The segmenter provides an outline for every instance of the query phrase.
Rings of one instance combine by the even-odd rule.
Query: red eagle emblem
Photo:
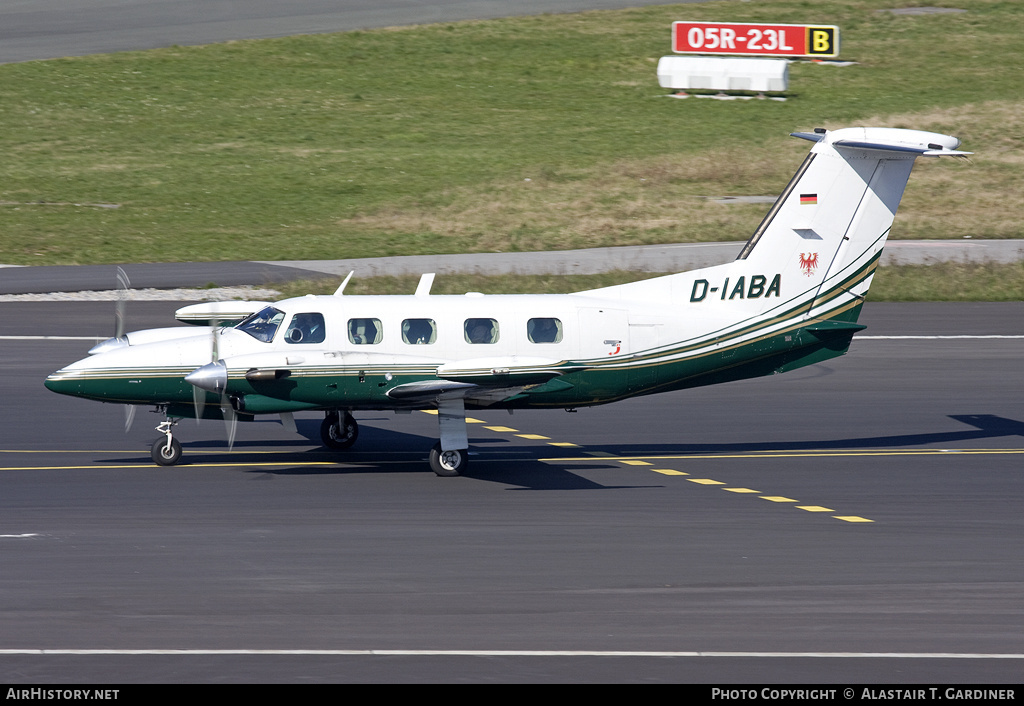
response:
[[[812,276],[818,265],[818,253],[801,253],[799,259],[800,268],[806,276]]]

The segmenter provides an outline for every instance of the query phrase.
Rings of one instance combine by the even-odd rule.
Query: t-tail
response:
[[[729,281],[724,296],[739,305],[740,299],[753,315],[776,308],[777,313],[836,322],[855,323],[892,225],[915,159],[919,156],[968,155],[955,149],[961,144],[956,137],[914,130],[885,128],[848,128],[831,131],[817,129],[811,133],[793,133],[793,136],[816,142],[806,159],[733,263],[727,265]],[[774,285],[782,297],[745,296]],[[751,291],[752,279],[757,286]]]
[[[914,130],[882,128],[850,128],[792,134],[816,144],[734,262],[581,293],[623,303],[629,309],[630,327],[640,333],[647,320],[639,311],[655,317],[668,307],[679,320],[680,337],[673,343],[652,346],[638,335],[629,352],[654,371],[651,392],[783,372],[841,355],[847,350],[855,333],[863,327],[857,321],[916,157],[963,155],[956,137]],[[687,369],[669,366],[681,358],[693,364]]]

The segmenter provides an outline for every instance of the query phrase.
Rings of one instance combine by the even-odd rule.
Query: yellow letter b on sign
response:
[[[839,41],[838,28],[833,26],[812,27],[807,27],[806,55],[834,57],[838,56],[839,50]]]

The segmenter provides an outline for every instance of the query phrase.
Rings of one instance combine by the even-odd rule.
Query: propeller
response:
[[[123,267],[119,266],[116,269],[117,291],[117,297],[115,301],[115,326],[114,341],[125,341],[126,317],[127,304],[131,282]],[[124,424],[124,430],[126,434],[130,431],[135,417],[136,407],[128,403],[124,408],[125,419]]]
[[[236,435],[238,418],[226,390],[228,378],[226,364],[220,357],[219,353],[221,328],[214,323],[211,332],[211,362],[200,367],[185,376],[185,380],[193,386],[193,397],[197,422],[203,416],[207,391],[219,394],[219,406],[225,423],[229,449],[232,449]]]
[[[122,267],[118,266],[116,270],[117,288],[118,294],[115,305],[115,338],[119,339],[123,337],[125,332],[125,319],[128,296],[130,286],[130,280]]]
[[[192,381],[193,389],[193,400],[195,412],[196,424],[199,425],[205,410],[207,388]],[[215,319],[211,321],[211,362],[216,363],[219,357],[218,353],[219,345],[219,341],[217,332],[219,327],[219,321]],[[186,380],[190,381],[187,375]]]
[[[229,398],[225,392],[221,397],[221,410],[225,422],[229,451],[232,450],[236,434],[238,418]]]

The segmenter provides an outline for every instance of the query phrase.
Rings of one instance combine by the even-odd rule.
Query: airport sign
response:
[[[672,24],[672,51],[678,53],[717,54],[759,56],[801,56],[825,58],[837,58],[839,51],[839,28],[835,26],[811,25],[724,23],[711,22],[678,22]]]

